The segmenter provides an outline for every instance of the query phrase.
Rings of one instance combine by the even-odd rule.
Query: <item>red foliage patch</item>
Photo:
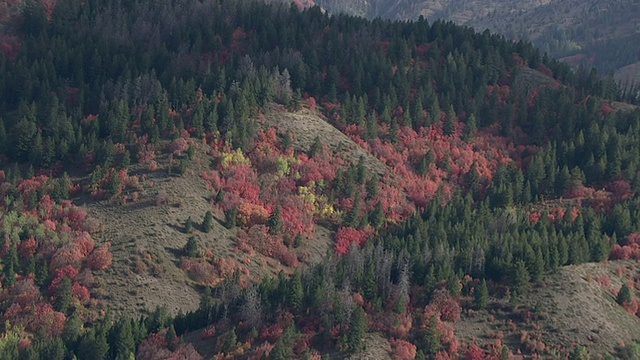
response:
[[[107,246],[102,246],[94,251],[92,254],[87,257],[86,264],[87,267],[95,271],[105,270],[111,264],[113,257]]]
[[[392,358],[396,360],[414,360],[417,354],[417,349],[415,345],[410,342],[404,340],[398,339],[393,339],[393,337],[390,341],[392,348]]]
[[[372,230],[371,228],[360,230],[355,229],[350,227],[342,227],[337,230],[335,237],[336,239],[335,251],[339,254],[343,255],[348,253],[352,243],[354,243],[362,247],[367,240],[372,234]]]

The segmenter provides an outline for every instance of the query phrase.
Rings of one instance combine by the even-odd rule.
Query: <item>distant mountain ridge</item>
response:
[[[502,34],[510,38],[530,40],[544,51],[557,58],[563,59],[571,63],[594,67],[602,74],[616,73],[616,78],[623,83],[637,78],[637,74],[617,70],[640,61],[640,16],[640,7],[637,0],[616,0],[604,2],[592,0],[585,1],[575,0],[544,0],[528,1],[498,0],[476,1],[454,0],[317,0],[316,4],[334,13],[341,12],[372,18],[378,17],[401,20],[416,19],[421,15],[431,22],[437,19],[443,19],[470,26],[479,31],[486,29]]]

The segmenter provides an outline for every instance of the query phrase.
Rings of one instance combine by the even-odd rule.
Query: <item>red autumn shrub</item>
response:
[[[608,275],[604,274],[600,274],[602,275],[597,275],[595,279],[600,285],[608,288],[611,286],[611,281]]]
[[[257,174],[248,164],[234,164],[225,170],[225,178],[223,186],[224,191],[236,194],[245,200],[251,203],[259,203],[260,186],[259,185]]]
[[[266,358],[268,358],[269,355],[274,346],[274,345],[270,343],[267,340],[260,345],[254,348],[254,349],[251,353],[248,358],[250,360],[258,360]]]
[[[108,246],[101,246],[95,250],[87,257],[86,262],[86,266],[92,270],[97,271],[103,270],[110,266],[113,258],[112,254],[109,250]]]
[[[90,297],[90,294],[88,289],[84,286],[76,282],[76,283],[73,284],[72,290],[72,294],[73,294],[75,299],[79,301],[80,303],[84,303],[88,301]]]
[[[484,360],[486,357],[484,350],[478,346],[475,343],[468,347],[465,357],[465,360]]]
[[[28,277],[17,281],[11,288],[6,298],[6,302],[10,304],[17,304],[23,307],[26,307],[35,303],[40,299],[40,289],[36,285],[33,278]]]
[[[28,259],[37,252],[36,251],[38,245],[35,238],[33,237],[29,237],[29,238],[25,240],[20,242],[18,245],[18,251],[20,255],[23,259]]]
[[[407,336],[411,330],[413,325],[413,318],[411,314],[407,313],[403,314],[394,314],[390,325],[389,331],[392,336],[399,338],[403,338]]]
[[[187,273],[190,278],[195,281],[201,284],[208,285],[213,285],[217,283],[220,279],[218,275],[218,272],[214,266],[206,260],[184,257],[181,261],[180,268]]]
[[[32,332],[43,331],[51,337],[60,337],[62,334],[66,320],[65,314],[53,310],[49,304],[39,303],[34,312],[33,322],[29,329]]]
[[[238,207],[238,216],[237,218],[242,226],[249,227],[258,224],[266,224],[269,217],[269,214],[267,210],[264,206],[250,203],[246,202],[241,202]]]
[[[623,201],[633,196],[633,192],[630,183],[625,178],[619,178],[621,179],[614,180],[607,185],[607,190],[612,193],[612,196],[615,201]]]
[[[179,155],[180,155],[188,150],[189,146],[189,142],[184,138],[180,137],[176,139],[170,144],[169,150],[174,154]]]
[[[150,334],[146,339],[141,342],[138,348],[136,355],[136,359],[143,360],[168,359],[172,353],[167,349],[166,334],[167,330],[165,329],[157,333]]]
[[[354,243],[359,246],[363,246],[372,233],[372,229],[367,229],[359,230],[349,227],[340,227],[336,233],[335,237],[336,241],[335,249],[337,253],[342,255],[347,254],[352,243]]]
[[[201,335],[200,338],[204,340],[205,339],[209,339],[214,337],[216,333],[216,329],[214,325],[209,325],[201,331]]]
[[[414,360],[417,354],[417,349],[415,345],[410,342],[404,340],[398,339],[393,339],[393,337],[390,341],[392,348],[392,358],[396,360]]]
[[[79,268],[82,261],[84,257],[81,251],[82,250],[78,245],[73,243],[69,243],[58,249],[52,258],[50,264],[50,268],[54,270],[68,265]]]
[[[75,280],[79,273],[77,269],[70,265],[67,265],[63,267],[58,269],[51,269],[54,270],[52,278],[53,279],[48,289],[52,293],[56,293],[61,284],[64,277],[68,277],[71,281]]]
[[[439,289],[434,292],[433,297],[431,304],[433,304],[439,312],[440,316],[443,321],[456,321],[460,319],[461,313],[461,308],[458,301],[452,298],[451,297],[446,289]]]

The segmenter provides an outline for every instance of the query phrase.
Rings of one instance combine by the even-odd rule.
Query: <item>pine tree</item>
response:
[[[113,329],[114,333],[114,340],[111,342],[113,347],[113,353],[116,358],[128,359],[130,355],[135,352],[135,341],[131,324],[131,321],[127,318],[121,318]]]
[[[39,264],[37,263],[35,276],[36,284],[40,286],[44,286],[48,279],[49,275],[48,268],[48,264],[45,259],[45,261]]]
[[[628,303],[632,301],[632,296],[631,292],[629,288],[626,284],[623,284],[619,290],[616,298],[616,302],[621,305]]]
[[[358,305],[353,312],[351,316],[350,324],[346,340],[347,352],[350,354],[354,354],[363,350],[364,346],[362,339],[367,331],[367,321],[366,314],[363,308]]]
[[[308,153],[309,155],[309,157],[313,157],[317,154],[322,150],[322,144],[319,137],[317,136],[316,136],[313,143],[312,144]]]
[[[487,285],[485,278],[482,282],[478,287],[475,288],[474,293],[475,304],[478,309],[485,309],[488,304],[488,299],[489,297]]]
[[[186,221],[184,228],[185,233],[187,233],[188,234],[193,232],[193,221],[191,217],[190,215]]]
[[[109,345],[106,338],[105,332],[92,330],[83,337],[78,347],[78,351],[77,355],[80,360],[106,360],[109,355]]]
[[[197,241],[195,236],[190,236],[188,239],[187,243],[185,245],[182,250],[184,255],[188,257],[192,257],[193,258],[198,256],[199,248]]]
[[[238,342],[238,338],[236,332],[236,328],[234,327],[227,333],[222,347],[220,350],[226,354],[228,354],[235,350],[237,346]]]
[[[268,225],[272,234],[278,234],[280,233],[282,229],[282,225],[281,208],[279,204],[277,204],[275,209],[274,211],[269,218],[267,225]]]
[[[463,134],[463,139],[467,142],[471,141],[475,135],[475,133],[477,129],[477,122],[475,114],[471,113],[468,117],[465,126]]]
[[[382,202],[380,201],[379,200],[374,209],[369,215],[369,222],[373,227],[378,228],[382,226],[384,224],[385,218]]]
[[[587,348],[583,346],[576,346],[576,347],[569,358],[571,360],[588,360],[591,358],[589,352]]]
[[[515,265],[513,282],[514,288],[514,293],[518,295],[522,295],[526,287],[530,280],[530,276],[525,263],[523,260],[519,260]]]
[[[303,289],[301,273],[297,271],[290,280],[289,284],[289,288],[287,294],[287,304],[296,310],[301,310],[303,303],[304,289]]]
[[[75,348],[79,339],[82,334],[82,328],[83,324],[77,312],[74,312],[68,319],[63,329],[62,338],[68,348]]]
[[[177,347],[179,340],[177,336],[176,331],[173,324],[171,324],[168,329],[165,337],[167,344],[168,349],[172,351],[175,351]]]
[[[214,221],[212,212],[211,211],[207,211],[203,219],[202,225],[202,230],[204,233],[208,233],[212,230]]]
[[[68,309],[71,305],[72,297],[72,283],[70,279],[65,276],[62,280],[60,287],[58,288],[55,300],[55,309],[63,313],[66,313]]]
[[[437,329],[438,324],[438,320],[437,315],[433,315],[429,320],[429,323],[426,329],[422,340],[423,344],[422,348],[426,351],[428,355],[434,355],[441,350],[443,346],[440,339],[440,335]]]
[[[233,208],[226,212],[225,215],[225,226],[229,229],[230,229],[236,226],[237,222],[237,218],[238,212],[237,208]]]
[[[457,117],[452,105],[451,104],[447,112],[443,126],[443,131],[444,135],[449,136],[453,135],[453,134],[455,130],[456,121]]]
[[[0,154],[5,154],[7,149],[7,144],[9,144],[8,138],[4,122],[2,118],[0,118]]]
[[[269,355],[269,360],[287,360],[293,358],[292,347],[293,343],[295,340],[295,329],[293,325],[288,327],[276,342],[274,346]]]

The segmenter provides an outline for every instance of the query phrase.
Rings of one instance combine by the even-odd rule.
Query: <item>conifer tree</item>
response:
[[[282,225],[281,208],[279,204],[277,204],[275,209],[274,211],[269,218],[267,225],[269,226],[270,230],[270,232],[274,234],[278,234],[280,233],[282,229]]]
[[[130,358],[128,357],[135,352],[135,339],[133,335],[133,331],[130,320],[127,318],[121,318],[117,323],[112,330],[114,334],[111,343],[113,354],[117,358],[126,359]]]
[[[178,338],[173,324],[171,324],[168,329],[165,337],[167,344],[168,349],[172,351],[175,351],[177,347],[179,339]]]
[[[189,216],[185,223],[184,231],[188,234],[193,232],[193,221],[191,217],[192,216]]]
[[[632,296],[631,292],[629,288],[626,284],[623,284],[619,290],[616,298],[616,302],[621,305],[628,303],[632,300]]]
[[[513,282],[514,288],[514,293],[518,295],[522,295],[524,291],[526,286],[530,280],[530,276],[525,263],[523,260],[518,260],[515,265]]]
[[[480,285],[481,286],[476,287],[474,291],[474,296],[475,304],[478,309],[483,309],[487,307],[489,295],[488,292],[487,284],[485,279],[483,279]]]
[[[72,283],[70,279],[65,276],[62,280],[60,287],[58,288],[55,300],[55,309],[61,312],[66,313],[68,309],[71,305],[72,297]]]
[[[209,209],[205,214],[202,224],[202,231],[206,233],[208,233],[212,230],[214,221],[212,212]]]
[[[363,338],[367,330],[367,320],[365,312],[363,308],[359,306],[352,312],[351,318],[346,340],[347,352],[350,354],[354,354],[363,350],[364,348]]]
[[[183,248],[183,254],[188,257],[198,257],[199,247],[195,236],[190,236],[187,242]]]

